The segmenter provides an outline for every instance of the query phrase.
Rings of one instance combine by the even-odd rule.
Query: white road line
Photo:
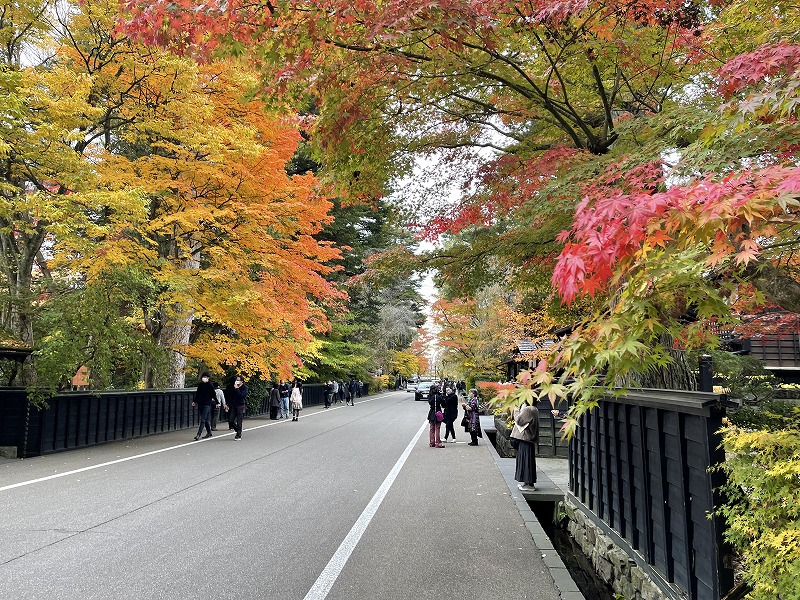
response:
[[[161,453],[174,450],[228,436],[233,435],[234,431],[229,433],[219,434],[210,438],[185,443],[160,449],[153,451],[82,468],[55,474],[35,479],[20,482],[0,487],[0,492],[18,488],[89,471],[147,457]],[[281,425],[290,421],[284,419],[283,421],[273,422],[242,430],[246,432],[270,426]],[[306,418],[325,413],[330,413],[331,409],[322,409],[316,412],[306,415],[301,418]],[[379,398],[377,397],[355,402],[358,404],[370,402]],[[343,406],[333,408],[333,410],[343,409]]]
[[[430,426],[426,420],[411,441],[354,525],[303,600],[324,600],[327,596],[366,529],[377,511],[407,459],[420,436]]]

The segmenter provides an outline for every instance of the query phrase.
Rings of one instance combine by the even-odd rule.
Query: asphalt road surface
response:
[[[461,430],[458,442],[441,449],[428,447],[427,403],[414,401],[410,392],[389,392],[361,399],[354,407],[336,404],[330,409],[305,409],[299,422],[247,418],[242,441],[235,441],[225,422],[210,440],[192,441],[195,432],[186,430],[33,459],[0,461],[0,598],[5,599],[308,599],[520,599],[558,600],[559,594],[486,448],[467,446],[468,437]]]

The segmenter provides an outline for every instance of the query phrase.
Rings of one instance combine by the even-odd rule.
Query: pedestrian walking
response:
[[[330,407],[332,398],[333,388],[332,382],[329,380],[325,385],[324,392],[323,390],[324,396],[324,408],[327,409]]]
[[[211,420],[211,430],[215,432],[217,426],[221,410],[226,406],[226,402],[223,390],[219,386],[217,382],[212,382],[215,394],[215,400],[212,405]]]
[[[290,396],[292,409],[293,418],[292,421],[299,421],[299,414],[303,407],[302,402],[302,394],[301,385],[295,381],[294,387]]]
[[[340,386],[341,391],[342,389],[345,405],[350,405],[351,394],[350,396],[349,382],[343,381]]]
[[[277,383],[273,381],[272,386],[269,397],[270,401],[270,420],[277,420],[281,404],[280,392],[279,387]]]
[[[280,409],[280,419],[288,418],[289,412],[289,401],[291,389],[290,385],[284,380],[280,380],[279,390],[280,394],[280,400],[281,404]]]
[[[517,487],[522,491],[535,491],[536,475],[536,453],[538,448],[539,432],[539,419],[538,408],[530,405],[527,401],[514,411],[514,425],[510,436],[512,446],[516,448],[515,480],[521,482]]]
[[[465,425],[465,431],[471,435],[471,442],[467,445],[478,446],[478,437],[482,437],[480,422],[480,407],[477,392],[474,388],[469,390],[469,395],[467,401],[461,405],[466,412],[466,417],[467,421]]]
[[[430,426],[430,447],[444,448],[440,438],[441,423],[443,419],[442,406],[442,399],[435,386],[431,386],[429,393],[429,408],[428,419]]]
[[[246,400],[248,388],[241,376],[237,375],[226,391],[226,398],[228,403],[229,421],[229,427],[235,430],[235,435],[234,440],[238,441],[242,439],[242,420],[246,405]]]
[[[357,392],[357,383],[355,379],[356,378],[352,378],[349,383],[350,400],[350,404],[354,407],[354,400],[356,396]]]
[[[454,390],[450,388],[445,389],[444,404],[444,415],[445,431],[444,442],[448,442],[448,434],[452,435],[451,443],[456,443],[456,437],[454,427],[454,422],[458,415],[458,408],[459,402],[458,397]]]
[[[206,435],[202,438],[208,438],[212,436],[210,417],[211,409],[216,396],[213,386],[210,382],[210,375],[205,371],[201,376],[201,380],[198,384],[192,406],[198,408],[199,418],[199,428],[194,440],[200,440],[204,427],[207,431]]]
[[[336,404],[339,400],[338,391],[339,393],[339,385],[337,381],[333,379],[332,384],[332,402]]]

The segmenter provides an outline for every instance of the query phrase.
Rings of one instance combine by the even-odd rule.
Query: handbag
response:
[[[461,421],[461,427],[465,427],[464,428],[468,427],[469,423],[468,418],[466,413],[465,413]]]
[[[519,439],[515,438],[511,437],[513,438],[510,438],[510,444],[512,448],[517,449],[519,448],[519,443],[520,443]]]
[[[442,422],[444,418],[442,411],[436,411],[435,416],[437,422]]]

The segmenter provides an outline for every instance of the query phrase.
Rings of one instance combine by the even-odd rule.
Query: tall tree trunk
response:
[[[145,386],[155,388],[183,388],[185,383],[186,363],[186,349],[190,341],[193,321],[193,311],[180,303],[163,304],[158,308],[156,318],[145,318],[146,325],[157,344],[169,352],[169,359],[166,371],[161,377],[151,365],[144,364]],[[198,270],[200,265],[199,249],[200,243],[193,239],[190,243],[190,253],[183,263],[183,268],[189,270]],[[179,258],[179,249],[175,237],[162,241],[161,246],[162,255],[173,260]]]
[[[184,388],[186,368],[186,359],[185,350],[189,343],[193,318],[191,313],[187,313],[181,304],[175,304],[162,310],[162,324],[157,341],[159,345],[169,351],[169,363],[163,382],[157,387],[174,388]]]
[[[665,367],[659,368],[650,372],[638,373],[636,377],[619,383],[623,385],[646,388],[685,390],[698,390],[697,379],[686,359],[685,351],[674,349],[672,336],[662,335],[659,341],[673,358],[673,362]]]
[[[28,225],[28,231],[18,231],[13,223],[3,220],[0,224],[0,267],[4,276],[6,285],[6,297],[0,309],[0,323],[5,331],[13,337],[15,341],[30,348],[34,348],[33,313],[34,292],[32,288],[33,282],[33,270],[36,258],[40,251],[45,237],[44,224]],[[36,374],[32,360],[28,358],[9,384],[32,385],[36,383]]]

